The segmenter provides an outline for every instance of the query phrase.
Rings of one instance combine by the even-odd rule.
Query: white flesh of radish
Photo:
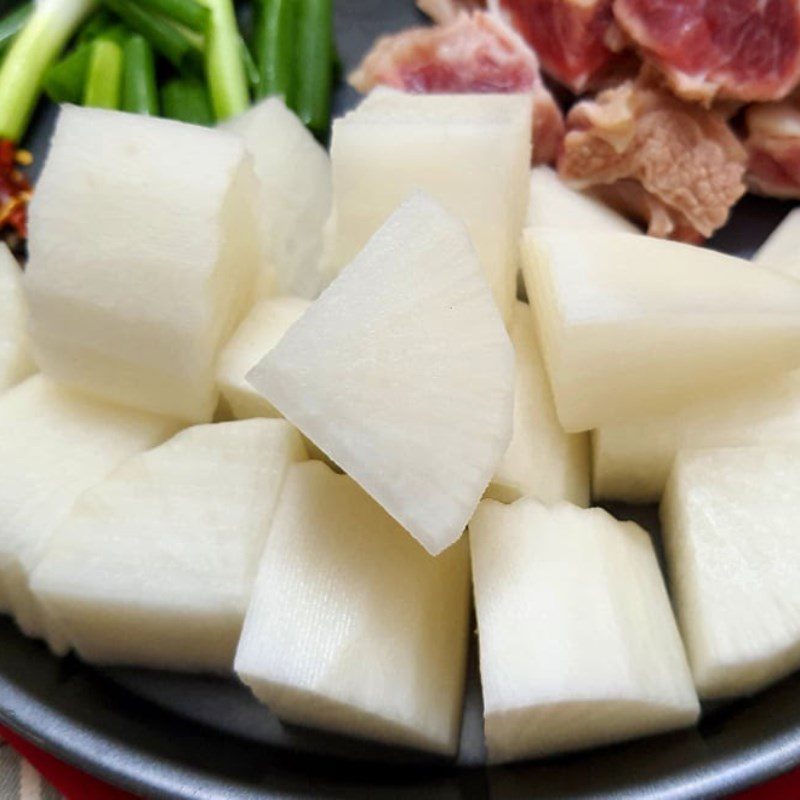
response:
[[[619,523],[600,509],[584,510],[565,503],[548,508],[528,497],[509,506],[485,500],[469,525],[485,716],[485,731],[490,761],[501,762],[585,748],[691,725],[699,716],[699,707],[680,638],[652,545],[646,533],[633,523]]]
[[[682,451],[678,456],[664,496],[661,509],[665,546],[672,588],[698,691],[702,698],[718,698],[753,693],[800,667],[800,498],[800,446],[788,448],[734,448]]]
[[[100,481],[125,459],[159,443],[174,433],[178,424],[162,417],[113,405],[57,387],[40,374],[28,379],[0,397],[0,608],[14,614],[20,627],[29,635],[50,635],[57,641],[56,633],[50,631],[41,607],[30,592],[29,577],[49,545],[53,534],[82,492]]]
[[[640,235],[589,233],[540,228],[526,231],[523,265],[526,286],[534,304],[544,354],[560,420],[568,431],[588,430],[622,420],[650,415],[659,411],[678,408],[713,392],[728,392],[759,378],[786,372],[800,364],[800,282],[711,250]]]
[[[25,281],[31,306],[32,336],[36,360],[45,374],[113,401],[192,421],[209,420],[216,404],[215,362],[219,347],[248,309],[257,257],[252,209],[256,183],[242,140],[231,134],[165,120],[101,110],[62,106],[50,151],[30,208],[30,256]]]
[[[285,420],[253,420],[190,427],[164,444],[131,459],[80,498],[55,533],[46,554],[31,578],[32,590],[81,657],[90,662],[209,672],[230,671],[257,567],[288,465],[306,457],[299,434]]]
[[[347,476],[336,474],[319,461],[291,467],[268,537],[236,657],[235,670],[256,695],[284,720],[399,745],[452,754],[457,749],[464,682],[470,605],[468,547],[464,539],[436,558],[427,554],[416,542]]]
[[[433,554],[441,552],[460,536],[510,442],[513,412],[514,352],[463,224],[431,199],[419,193],[404,203],[248,377],[252,386],[373,497]]]
[[[756,263],[781,272],[794,278],[800,278],[800,209],[795,209],[789,213],[754,255],[753,259]]]
[[[0,392],[10,388],[35,371],[35,365],[32,359],[27,331],[27,309],[22,284],[22,273],[14,257],[5,244],[0,243]]]
[[[588,506],[590,497],[590,473],[589,438],[587,434],[566,434],[558,421],[544,365],[538,349],[535,326],[529,307],[518,301],[514,310],[510,333],[516,356],[516,375],[513,432],[512,439],[486,493],[487,497],[510,503],[524,495],[535,497],[546,503],[566,500],[580,506]]]

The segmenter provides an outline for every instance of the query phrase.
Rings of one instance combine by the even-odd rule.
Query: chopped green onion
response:
[[[48,70],[43,83],[44,91],[51,100],[56,103],[78,103],[82,100],[91,54],[91,45],[86,43],[80,45]]]
[[[100,37],[91,44],[91,54],[83,100],[83,105],[107,109],[119,109],[121,96],[121,84],[123,60],[123,54],[122,47],[116,42],[111,39]]]
[[[122,101],[123,110],[130,112],[154,116],[158,114],[158,101],[155,72],[155,61],[152,48],[145,38],[139,35],[133,35],[125,42],[123,51],[124,55]]]
[[[243,113],[249,107],[250,101],[245,71],[240,46],[240,37],[232,0],[205,0],[211,14],[206,43],[206,72],[212,104],[216,117],[220,120]]]
[[[23,27],[33,11],[33,1],[29,0],[0,19],[0,56],[8,48],[13,40]]]
[[[256,0],[254,19],[253,48],[259,71],[259,81],[255,95],[260,98],[270,95],[282,95],[289,105],[292,101],[293,79],[297,0]]]
[[[24,133],[39,96],[43,79],[48,69],[57,58],[82,21],[95,5],[95,0],[39,0],[27,22],[16,37],[0,68],[0,137],[18,141]]]
[[[120,18],[125,24],[148,40],[154,49],[161,54],[178,69],[191,68],[200,68],[202,64],[201,54],[192,41],[167,20],[142,7],[137,0],[102,0],[105,6]]]
[[[244,39],[240,36],[240,46],[242,58],[249,87],[254,91],[257,90],[259,79],[259,71],[250,49]]]
[[[88,20],[81,28],[77,36],[77,43],[80,44],[92,41],[105,32],[107,29],[116,24],[116,20],[113,16],[107,9],[102,8],[92,15]]]
[[[298,36],[296,49],[297,83],[296,94],[292,104],[298,115],[310,130],[320,137],[326,134],[330,119],[333,54],[333,13],[332,0],[299,0]]]
[[[204,33],[210,17],[208,8],[196,0],[138,0],[141,6],[163,15],[180,23],[192,30]]]
[[[188,77],[171,79],[161,88],[161,103],[164,116],[184,122],[202,125],[212,125],[215,121],[206,86],[201,80],[187,75]]]

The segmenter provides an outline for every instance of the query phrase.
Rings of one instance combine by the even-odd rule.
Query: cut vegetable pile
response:
[[[645,237],[591,196],[569,188],[547,166],[530,171],[531,97],[523,95],[414,96],[378,89],[334,127],[330,158],[289,106],[274,97],[214,128],[94,107],[63,106],[31,211],[29,261],[24,275],[7,249],[0,250],[0,607],[26,633],[92,663],[235,675],[282,721],[451,757],[457,754],[474,597],[488,758],[495,763],[561,753],[692,726],[701,713],[699,700],[755,693],[799,668],[800,494],[800,225],[790,216],[753,263],[692,246]],[[591,505],[603,499],[661,503],[666,576],[646,531]],[[92,43],[87,68],[107,75],[122,51],[135,58],[141,41]],[[274,3],[262,23],[274,46],[284,46],[283,3]],[[274,89],[288,79],[273,62],[258,80]],[[211,38],[207,57],[225,60],[226,44]],[[229,24],[224,5],[209,4],[222,30]],[[521,271],[529,303],[514,298]]]

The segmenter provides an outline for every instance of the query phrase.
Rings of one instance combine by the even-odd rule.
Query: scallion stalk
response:
[[[82,103],[86,106],[108,109],[119,109],[121,98],[121,85],[123,61],[123,49],[116,41],[101,36],[90,45],[91,53]]]
[[[166,117],[184,122],[201,125],[212,125],[215,121],[206,85],[201,80],[191,76],[173,79],[164,84],[161,90],[161,100],[162,112]]]
[[[210,17],[208,8],[196,0],[138,0],[139,4],[152,11],[174,20],[197,32],[205,33]]]
[[[6,138],[16,142],[23,136],[40,94],[43,80],[48,69],[55,61],[80,24],[95,5],[95,0],[38,0],[30,17],[13,42],[0,67],[0,138]]]
[[[126,25],[149,41],[155,51],[159,52],[178,69],[192,68],[199,69],[202,64],[202,55],[193,42],[166,19],[146,9],[136,0],[102,0],[103,4],[123,21]]]
[[[91,46],[88,42],[80,45],[54,65],[47,71],[43,84],[44,91],[51,100],[56,103],[78,103],[82,101],[91,54]]]
[[[244,66],[248,84],[252,91],[256,91],[260,80],[258,67],[250,50],[245,40],[240,36],[240,47]]]
[[[125,43],[123,49],[124,61],[123,70],[122,109],[129,112],[154,116],[158,114],[158,96],[155,71],[155,61],[152,48],[145,38],[137,34],[129,37]]]
[[[24,26],[31,14],[34,6],[32,0],[29,0],[18,7],[0,19],[0,56],[4,53],[16,36]]]
[[[299,0],[298,25],[296,52],[297,87],[291,104],[300,118],[312,132],[321,137],[327,132],[330,119],[333,53],[333,11],[332,0]]]
[[[243,113],[249,107],[250,101],[244,64],[242,58],[239,32],[232,0],[206,0],[211,16],[206,39],[206,73],[212,105],[216,118],[220,120]]]
[[[297,0],[256,0],[254,12],[253,43],[254,55],[259,72],[259,81],[255,95],[260,98],[270,95],[281,95],[289,105],[292,101],[295,37],[297,18]]]

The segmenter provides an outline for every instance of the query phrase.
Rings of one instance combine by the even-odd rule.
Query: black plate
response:
[[[236,682],[139,670],[95,670],[72,657],[57,661],[42,644],[23,638],[8,619],[0,618],[0,719],[48,751],[99,776],[145,796],[192,800],[243,800],[320,797],[379,799],[404,795],[443,800],[492,797],[501,800],[521,798],[694,798],[720,796],[800,764],[800,675],[754,698],[708,709],[698,729],[559,759],[488,770],[483,768],[482,712],[473,651],[459,758],[452,764],[421,756],[281,725]],[[420,21],[409,0],[336,0],[336,20],[339,46],[347,69],[353,67],[376,36]],[[737,207],[732,222],[714,239],[714,247],[749,256],[786,213],[789,205],[750,197]],[[29,144],[41,160],[52,123],[53,109],[45,109],[36,124]],[[616,507],[617,516],[633,516],[655,531],[653,510]],[[354,103],[357,95],[344,85],[337,90],[336,107],[340,112]]]

